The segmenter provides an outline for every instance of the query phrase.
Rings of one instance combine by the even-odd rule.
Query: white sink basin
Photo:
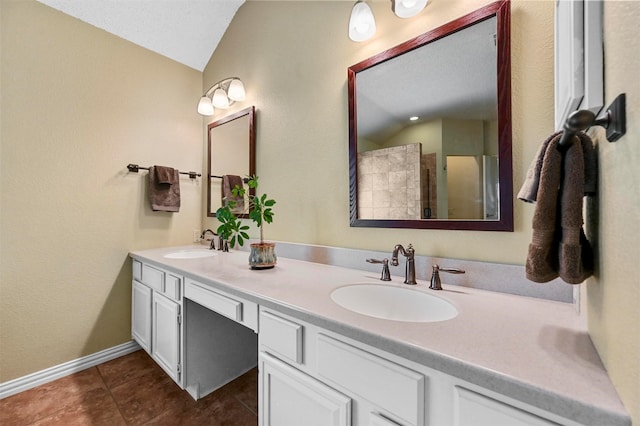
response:
[[[368,316],[390,320],[410,322],[431,322],[444,321],[455,317],[458,313],[457,309],[449,302],[438,297],[408,288],[369,283],[357,283],[335,289],[331,294],[332,301],[349,310]]]
[[[169,253],[164,255],[165,258],[178,259],[190,259],[210,257],[217,255],[217,251],[206,249],[188,249]]]

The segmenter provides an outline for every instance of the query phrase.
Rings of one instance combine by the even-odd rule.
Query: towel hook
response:
[[[606,137],[609,142],[614,142],[621,138],[626,132],[626,95],[623,93],[618,95],[602,116],[598,117],[590,110],[578,110],[569,115],[563,126],[563,133],[558,145],[558,149],[565,151],[571,146],[573,136],[578,132],[595,125],[606,128]]]

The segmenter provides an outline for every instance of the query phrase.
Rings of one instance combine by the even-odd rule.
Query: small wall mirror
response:
[[[255,107],[252,106],[214,122],[208,125],[208,168],[207,217],[214,217],[218,208],[222,206],[222,176],[227,175],[235,175],[243,178],[256,173],[255,166]],[[237,215],[241,217],[248,217],[247,213]],[[248,209],[248,203],[244,203],[246,209]]]
[[[511,145],[510,39],[510,10],[508,1],[498,1],[348,68],[350,171],[350,212],[351,226],[513,231],[513,211]]]

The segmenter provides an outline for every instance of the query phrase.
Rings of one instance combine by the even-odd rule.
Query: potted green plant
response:
[[[277,259],[275,253],[275,243],[265,242],[263,229],[265,223],[272,223],[274,214],[272,208],[276,204],[275,200],[268,198],[268,194],[256,195],[252,194],[243,187],[236,185],[232,190],[233,197],[243,198],[247,196],[249,205],[249,217],[258,227],[260,231],[260,243],[250,243],[251,250],[249,258],[249,263],[252,269],[266,269],[275,267]],[[237,244],[242,247],[249,238],[248,232],[249,226],[245,224],[234,214],[235,201],[225,199],[222,206],[215,212],[220,224],[216,232],[233,247]],[[258,184],[258,176],[254,175],[247,178],[247,186],[257,192]]]

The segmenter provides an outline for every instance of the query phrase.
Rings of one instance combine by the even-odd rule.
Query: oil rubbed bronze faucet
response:
[[[394,266],[398,266],[398,252],[399,252],[406,257],[406,261],[405,278],[404,284],[413,285],[417,284],[415,276],[415,271],[414,250],[411,244],[409,244],[406,250],[402,245],[398,244],[394,247],[392,255],[391,264]]]
[[[205,229],[202,233],[200,237],[201,240],[204,240],[207,233],[211,233],[213,236],[212,240],[211,238],[210,248],[211,250],[215,250],[215,238],[217,235],[215,232],[210,229]]]

